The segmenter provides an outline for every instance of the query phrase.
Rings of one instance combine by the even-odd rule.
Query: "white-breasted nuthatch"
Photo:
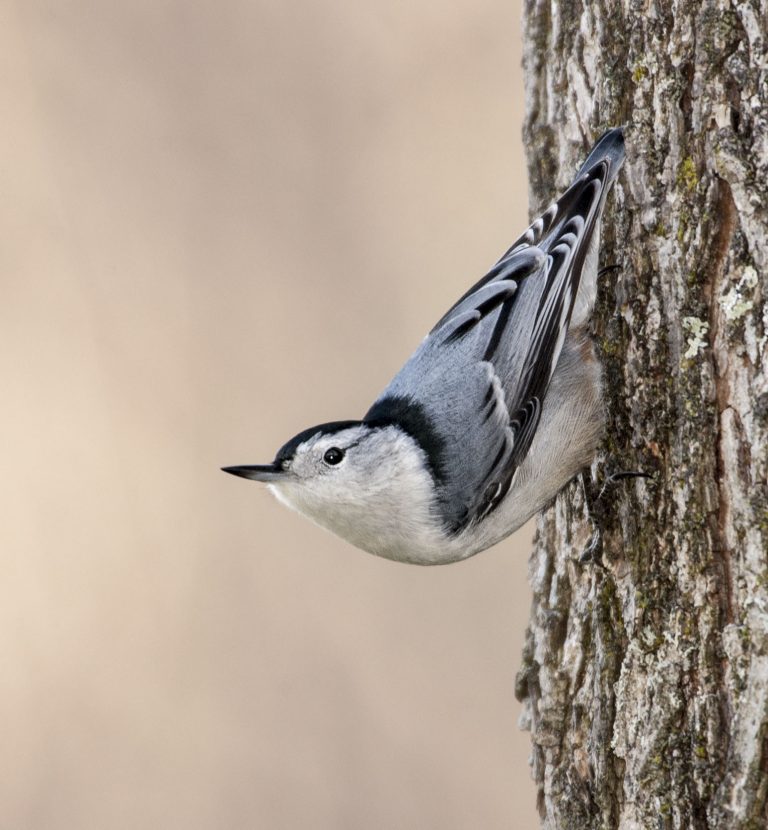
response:
[[[464,559],[504,539],[541,508],[593,457],[604,424],[600,370],[586,326],[595,301],[601,218],[607,195],[624,159],[623,131],[618,127],[605,133],[596,143],[570,187],[519,238],[488,273],[446,312],[362,419],[327,423],[302,431],[280,448],[272,464],[223,468],[228,473],[267,483],[277,499],[362,549],[387,558],[421,564],[442,564]]]

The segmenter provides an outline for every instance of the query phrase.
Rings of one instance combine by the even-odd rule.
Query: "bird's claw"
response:
[[[621,270],[622,266],[618,264],[611,264],[599,269],[597,275],[598,279],[602,278],[605,274],[610,273]]]
[[[640,478],[653,479],[652,475],[643,471],[623,470],[608,475],[605,479],[598,494],[597,499],[601,500],[610,488],[620,481],[625,479],[634,478]]]

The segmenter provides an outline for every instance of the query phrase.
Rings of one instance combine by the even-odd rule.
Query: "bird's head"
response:
[[[302,431],[280,448],[272,464],[225,467],[223,471],[248,479],[264,482],[280,501],[361,548],[383,555],[395,544],[404,544],[416,526],[423,526],[430,515],[429,525],[437,525],[435,483],[429,470],[426,456],[415,439],[394,424],[373,424],[357,421],[344,421],[324,424]]]

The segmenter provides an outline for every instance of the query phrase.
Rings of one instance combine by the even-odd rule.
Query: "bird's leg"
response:
[[[579,558],[579,564],[585,565],[589,563],[601,568],[606,569],[602,559],[603,544],[602,543],[602,531],[593,523],[594,530],[589,542]]]
[[[591,562],[601,567],[605,567],[602,561],[602,533],[601,528],[608,509],[607,495],[613,487],[623,480],[631,478],[642,478],[653,479],[652,475],[641,471],[627,470],[623,470],[607,474],[603,480],[602,484],[598,486],[597,476],[590,476],[589,481],[582,474],[582,482],[588,515],[594,529],[590,541],[579,559],[582,564]]]
[[[604,568],[602,560],[602,535],[600,518],[602,514],[602,507],[599,503],[602,491],[597,488],[598,483],[595,475],[586,471],[580,476],[584,496],[587,516],[593,530],[589,542],[579,558],[579,564],[591,563],[599,567]]]
[[[642,471],[628,470],[623,470],[607,475],[598,494],[598,500],[604,499],[607,492],[612,487],[622,480],[632,478],[642,478],[651,479],[654,477],[650,474]]]

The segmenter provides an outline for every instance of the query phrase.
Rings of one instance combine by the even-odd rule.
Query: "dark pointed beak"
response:
[[[256,481],[265,482],[271,482],[280,478],[284,475],[284,471],[272,463],[267,465],[252,465],[225,467],[220,469],[225,472],[241,477]]]

